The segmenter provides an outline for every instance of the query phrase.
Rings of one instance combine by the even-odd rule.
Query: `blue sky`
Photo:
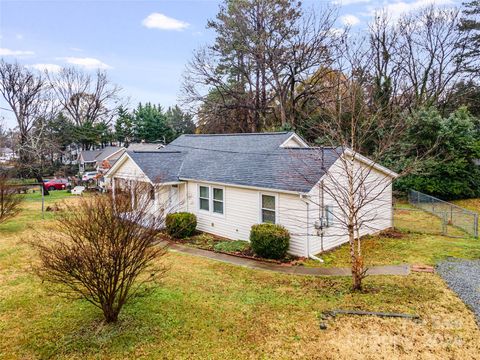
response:
[[[207,20],[215,17],[220,1],[212,0],[173,0],[139,1],[105,0],[98,1],[62,0],[52,1],[30,0],[0,0],[0,56],[9,61],[16,61],[40,69],[47,68],[54,72],[59,66],[76,65],[90,71],[98,67],[107,69],[111,79],[123,88],[123,95],[130,98],[130,105],[134,106],[138,102],[150,101],[167,106],[175,104],[180,93],[181,75],[194,49],[213,40],[214,34],[205,28]],[[418,9],[432,0],[383,1],[379,0],[336,0],[340,15],[338,27],[348,24],[356,31],[361,31],[366,25],[375,9],[386,7],[393,18],[403,12]],[[15,126],[10,112],[0,109],[0,116],[6,120],[8,126]],[[304,1],[305,6],[328,4],[317,0]],[[438,0],[435,2],[453,6],[456,0]],[[7,107],[4,101],[0,101],[0,107]]]

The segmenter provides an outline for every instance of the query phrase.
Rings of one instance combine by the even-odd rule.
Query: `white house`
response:
[[[124,147],[108,146],[102,149],[94,150],[87,150],[81,151],[78,156],[79,172],[82,173],[88,170],[95,170],[100,173],[103,168],[105,171],[112,166],[121,156],[125,151]]]
[[[12,160],[15,158],[15,154],[13,150],[9,148],[5,147],[0,147],[0,162],[7,162]]]
[[[81,151],[78,157],[79,172],[82,173],[89,169],[94,170],[100,173],[106,173],[109,168],[112,167],[125,151],[155,151],[163,148],[165,146],[160,143],[131,143],[127,148],[123,147],[111,146],[96,150],[89,150]]]
[[[258,223],[269,222],[280,224],[287,228],[291,235],[289,252],[295,255],[309,257],[337,246],[348,241],[347,233],[341,228],[339,203],[333,198],[345,183],[346,177],[341,161],[352,154],[330,148],[312,148],[293,132],[208,135],[183,135],[162,149],[152,152],[125,152],[105,175],[111,180],[113,191],[123,183],[140,181],[149,184],[151,190],[145,198],[152,203],[152,212],[164,207],[167,212],[184,211],[194,213],[197,217],[199,230],[232,239],[249,240],[251,226]],[[373,198],[363,208],[364,216],[360,235],[377,232],[393,226],[392,195],[391,183],[397,174],[357,154],[354,161],[357,171],[364,169],[366,174],[364,193]]]

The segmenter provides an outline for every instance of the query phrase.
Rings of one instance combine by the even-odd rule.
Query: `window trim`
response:
[[[197,195],[198,203],[198,210],[204,212],[208,213],[211,212],[211,203],[210,205],[211,200],[209,199],[211,199],[210,194],[211,196],[211,191],[210,186],[204,185],[200,185],[199,183],[198,188],[198,197]],[[202,197],[201,194],[201,188],[203,187],[208,189],[208,198]],[[206,209],[202,209],[201,206],[201,200],[208,200],[208,210]]]
[[[211,202],[212,206],[211,208],[213,213],[217,215],[224,215],[225,211],[225,189],[223,188],[212,186],[211,187]],[[221,190],[222,192],[222,200],[216,200],[214,196],[215,190]],[[220,202],[222,205],[222,212],[220,213],[215,211],[215,207],[214,206],[215,202]]]
[[[263,220],[263,215],[262,213],[264,209],[263,207],[263,203],[262,198],[264,195],[267,196],[271,196],[275,198],[275,211],[274,209],[275,215],[275,223],[273,224],[278,224],[279,217],[278,214],[278,206],[279,200],[278,202],[279,197],[277,193],[263,192],[259,192],[259,209],[258,213],[259,219],[259,223],[261,224],[265,223]],[[268,210],[272,211],[271,209],[266,209],[264,210]]]
[[[335,223],[334,215],[333,210],[334,212],[334,206],[330,204],[326,204],[328,205],[325,205],[325,214],[326,226],[327,228],[332,227]]]
[[[221,186],[199,183],[197,186],[197,208],[199,212],[219,217],[225,217],[226,209],[225,205],[226,201],[226,194],[225,187]],[[221,201],[223,205],[222,208],[224,213],[219,213],[214,211],[213,204],[214,206],[214,189],[218,189],[222,190],[223,200]],[[204,187],[209,189],[209,199],[208,197],[209,210],[201,209],[200,206],[200,187]],[[215,200],[215,201],[220,202],[220,200]],[[203,197],[202,197],[202,199],[208,199]]]

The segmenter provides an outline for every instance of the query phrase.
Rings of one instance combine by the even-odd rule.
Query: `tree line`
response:
[[[295,0],[225,0],[220,6],[218,14],[206,24],[216,35],[213,42],[195,50],[184,72],[180,105],[165,109],[152,103],[140,104],[134,109],[127,108],[119,86],[112,83],[105,72],[88,73],[75,68],[65,68],[55,74],[35,72],[17,63],[0,62],[0,92],[11,108],[17,121],[15,147],[26,170],[38,172],[49,164],[61,163],[73,148],[84,150],[116,143],[126,145],[132,142],[169,142],[182,133],[220,133],[294,130],[314,145],[342,144],[376,160],[398,172],[410,169],[409,174],[396,183],[399,189],[412,188],[446,198],[480,196],[478,170],[474,160],[480,157],[479,142],[480,93],[479,76],[479,1],[470,1],[459,8],[431,6],[392,19],[384,10],[375,14],[365,31],[356,32],[349,28],[338,29],[339,9],[331,6],[308,7]],[[457,131],[459,118],[463,123],[462,131]],[[11,143],[12,136],[2,136]],[[448,149],[445,143],[456,144]]]
[[[114,144],[127,146],[132,142],[169,142],[179,135],[196,131],[192,116],[175,105],[165,110],[160,106],[149,103],[139,105],[131,111],[127,108],[119,86],[110,81],[105,71],[98,71],[91,73],[72,67],[61,69],[58,73],[38,72],[16,62],[9,63],[1,59],[0,64],[0,92],[7,103],[16,120],[16,129],[7,131],[3,123],[0,129],[0,139],[2,143],[15,149],[19,158],[17,164],[18,175],[41,179],[41,175],[50,175],[64,165],[74,162],[79,151],[100,148]]]
[[[480,157],[480,88],[479,83],[480,7],[478,1],[472,1],[459,8],[430,5],[394,19],[384,11],[377,11],[365,31],[359,32],[350,28],[338,29],[338,9],[330,6],[308,7],[295,0],[253,0],[241,1],[225,0],[215,18],[209,21],[207,27],[213,30],[216,36],[213,42],[196,50],[187,66],[183,81],[182,102],[196,117],[199,131],[208,133],[295,130],[312,144],[349,147],[403,174],[408,168],[408,173],[396,185],[399,190],[410,187],[446,198],[480,196],[480,175],[474,160]]]

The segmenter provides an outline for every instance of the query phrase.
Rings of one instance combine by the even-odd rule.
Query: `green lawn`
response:
[[[435,274],[413,274],[407,277],[370,277],[365,280],[366,292],[351,293],[349,278],[318,278],[286,275],[253,270],[177,253],[169,253],[165,259],[170,269],[160,288],[125,307],[118,324],[104,326],[100,312],[85,301],[64,299],[37,279],[31,268],[37,261],[36,255],[25,241],[41,237],[47,238],[56,230],[52,213],[43,221],[39,215],[38,201],[31,195],[19,217],[0,226],[0,359],[122,359],[129,358],[204,359],[311,358],[332,359],[451,358],[474,359],[480,351],[480,333],[472,314]],[[329,322],[328,330],[319,330],[319,316],[322,311],[340,308],[379,311],[393,311],[419,314],[423,321],[342,316]],[[49,198],[49,203],[61,200],[60,192],[57,199]]]
[[[36,191],[21,195],[24,199],[24,205],[21,213],[13,220],[7,222],[7,223],[0,225],[0,237],[2,234],[19,232],[28,228],[33,228],[37,220],[42,220],[42,216],[46,220],[52,220],[54,215],[52,212],[46,211],[42,214],[42,197],[41,192]],[[61,202],[73,196],[66,191],[59,191],[51,191],[49,195],[44,197],[45,211],[49,205],[58,204],[61,206]]]
[[[480,240],[469,238],[453,238],[435,235],[417,234],[412,234],[406,233],[400,238],[393,238],[382,236],[377,236],[367,237],[362,240],[362,249],[367,266],[394,264],[421,264],[434,265],[439,261],[450,257],[454,257],[470,259],[480,259]],[[337,249],[318,255],[326,262],[322,265],[309,259],[306,265],[311,266],[342,267],[350,266],[348,245],[346,244]]]
[[[480,259],[480,240],[469,236],[461,230],[449,225],[446,232],[451,236],[441,236],[441,224],[439,218],[422,211],[412,210],[408,204],[401,204],[399,209],[395,209],[395,226],[398,231],[391,237],[387,235],[369,236],[362,238],[362,249],[367,266],[394,264],[419,264],[434,265],[438,262],[449,257],[455,257],[469,259]],[[350,265],[349,248],[347,243],[338,248],[318,255],[325,263],[320,263],[313,260],[307,260],[303,263],[307,266],[324,267],[346,267]],[[477,199],[463,200],[463,204],[469,204],[471,209],[475,209],[474,204],[480,204]]]

